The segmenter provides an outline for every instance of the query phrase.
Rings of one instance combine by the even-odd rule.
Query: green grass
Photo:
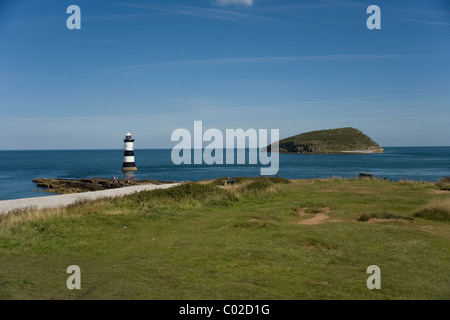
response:
[[[375,180],[348,180],[280,181],[261,178],[241,178],[232,186],[219,186],[215,183],[191,183],[168,189],[143,192],[112,200],[79,203],[64,209],[20,212],[0,217],[0,299],[450,299],[450,224],[446,221],[429,220],[418,216],[416,211],[436,202],[447,201],[449,195],[432,184],[420,183],[399,183]],[[381,268],[382,290],[367,290],[367,267],[375,264]],[[81,290],[68,290],[66,268],[73,263],[81,268]],[[357,221],[363,213],[387,219],[377,223]],[[309,225],[302,222],[323,215],[329,216],[319,224]]]

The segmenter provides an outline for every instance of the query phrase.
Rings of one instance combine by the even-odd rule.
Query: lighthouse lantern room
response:
[[[132,137],[131,133],[128,131],[124,140],[125,145],[124,156],[124,160],[122,168],[122,171],[136,171],[137,169],[136,164],[135,166],[134,147],[134,141],[135,141]]]

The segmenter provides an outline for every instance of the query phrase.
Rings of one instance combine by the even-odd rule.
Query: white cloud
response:
[[[249,6],[253,5],[253,0],[216,0],[215,3],[219,6],[225,7],[231,5],[238,5]]]

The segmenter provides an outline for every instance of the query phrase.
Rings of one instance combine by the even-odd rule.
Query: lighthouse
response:
[[[122,171],[136,171],[137,169],[136,164],[135,166],[134,147],[134,141],[135,141],[132,137],[131,133],[128,131],[124,140],[125,145],[124,156],[124,160],[122,168]]]

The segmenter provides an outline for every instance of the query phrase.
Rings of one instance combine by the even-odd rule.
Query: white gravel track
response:
[[[41,197],[25,198],[0,201],[0,214],[3,214],[13,210],[31,208],[41,209],[46,208],[53,208],[70,205],[77,201],[89,200],[93,200],[101,198],[109,198],[118,197],[133,193],[147,190],[162,189],[169,188],[177,185],[180,183],[172,183],[172,184],[150,185],[141,185],[125,187],[120,188],[97,191],[78,193],[58,195],[54,195]]]

